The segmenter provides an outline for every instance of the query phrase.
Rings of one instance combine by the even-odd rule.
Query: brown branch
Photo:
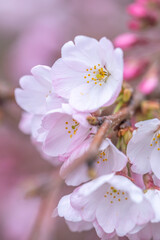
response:
[[[2,104],[8,101],[13,101],[15,100],[14,95],[14,90],[10,88],[9,89],[7,85],[0,81],[0,104]]]
[[[100,146],[103,140],[107,135],[108,131],[116,126],[117,126],[123,121],[132,117],[136,110],[140,105],[141,101],[145,98],[144,97],[141,93],[137,92],[136,91],[131,102],[129,106],[124,108],[115,114],[108,116],[102,117],[95,118],[97,117],[89,118],[88,119],[90,123],[90,124],[97,125],[101,125],[99,129],[94,137],[92,142],[87,152],[83,155],[75,160],[72,164],[65,168],[60,171],[61,176],[64,178],[75,169],[80,165],[84,163],[85,162],[89,163],[89,164],[96,160],[99,149]]]

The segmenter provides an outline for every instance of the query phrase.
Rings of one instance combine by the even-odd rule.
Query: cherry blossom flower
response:
[[[122,170],[125,166],[127,162],[127,157],[121,152],[112,144],[111,140],[107,138],[103,142],[100,148],[100,149],[97,160],[96,161],[93,165],[94,168],[96,172],[96,175],[99,176],[103,175]],[[90,178],[88,174],[88,167],[86,164],[82,164],[78,169],[76,169],[69,174],[66,178],[65,182],[69,185],[76,186],[80,184],[89,180],[90,180]],[[88,149],[93,138],[91,135],[89,138],[88,138],[80,144],[80,146],[73,151],[70,156],[64,163],[61,168],[60,172],[73,163],[76,158],[79,157],[85,153]]]
[[[133,165],[132,170],[137,173],[144,174],[150,171],[153,171],[157,178],[160,178],[159,164],[160,154],[160,120],[156,118],[154,119],[139,122],[134,125],[138,128],[133,132],[133,135],[127,146],[127,156],[129,157],[130,161]]]
[[[67,42],[62,48],[62,57],[53,65],[52,69],[53,83],[55,91],[59,96],[69,99],[71,106],[77,110],[87,112],[92,112],[103,106],[109,106],[114,102],[118,95],[121,89],[123,77],[123,61],[122,52],[120,48],[114,49],[112,44],[109,40],[104,37],[98,41],[92,38],[87,37],[83,36],[77,36],[75,39],[75,44],[71,41]]]
[[[79,113],[73,110],[70,106],[66,104],[62,104],[62,108],[55,110],[53,110],[47,113],[42,121],[42,126],[44,130],[46,133],[46,138],[44,141],[43,145],[43,149],[46,154],[50,156],[57,156],[71,152],[83,142],[89,135],[90,134],[92,134],[92,128],[86,120],[86,116],[88,116],[88,114],[83,113]],[[95,128],[93,127],[94,132],[95,132]]]
[[[47,104],[51,104],[52,102],[52,109],[60,107],[62,102],[62,98],[57,97],[53,92],[53,90],[51,78],[51,71],[50,67],[41,65],[40,65],[33,68],[32,68],[31,72],[34,76],[31,75],[25,76],[20,79],[20,85],[22,89],[19,89],[19,88],[15,90],[15,94],[16,100],[19,106],[29,113],[38,114],[44,114],[48,109]]]
[[[149,201],[145,197],[141,189],[131,182],[127,177],[111,174],[102,176],[90,182],[83,185],[75,190],[71,195],[70,199],[72,207],[80,211],[83,221],[94,222],[96,220],[105,233],[112,233],[115,231],[118,236],[123,236],[133,230],[136,226],[140,226],[147,223],[149,221],[154,218],[154,212]]]

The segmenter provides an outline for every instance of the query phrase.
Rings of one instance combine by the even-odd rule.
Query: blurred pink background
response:
[[[19,78],[25,74],[29,74],[32,67],[39,64],[43,64],[51,66],[60,55],[60,51],[62,46],[66,41],[73,40],[76,35],[85,35],[99,39],[104,36],[112,40],[118,35],[127,31],[127,24],[129,17],[126,12],[126,6],[133,1],[129,0],[33,0],[0,0],[0,7],[0,92],[11,90],[18,86]],[[54,167],[40,156],[31,142],[29,136],[25,135],[19,130],[18,125],[21,115],[21,109],[13,102],[9,101],[0,105],[0,203],[0,240],[30,240],[29,237],[40,206],[40,198],[25,198],[27,189],[31,187],[35,183],[34,179],[39,179],[50,174]],[[76,240],[94,240],[98,239],[94,231],[90,232],[78,233],[71,233],[68,229],[63,219],[52,219],[53,227],[53,233],[52,240],[64,240],[72,238]],[[64,187],[55,200],[55,207],[59,198],[65,193],[69,193],[71,189]]]

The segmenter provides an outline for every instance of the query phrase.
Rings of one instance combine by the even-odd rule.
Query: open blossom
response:
[[[109,106],[114,102],[118,95],[121,89],[123,77],[123,55],[121,49],[118,48],[114,49],[112,44],[109,40],[104,37],[98,41],[92,38],[87,37],[83,36],[77,36],[74,40],[75,44],[71,41],[67,42],[62,48],[62,57],[53,65],[52,69],[53,83],[55,91],[59,96],[69,99],[71,106],[77,110],[85,112],[92,112],[103,106]]]
[[[115,231],[118,236],[123,236],[136,228],[136,226],[140,226],[147,223],[149,221],[154,217],[154,212],[149,201],[145,197],[141,189],[131,182],[127,177],[111,174],[102,176],[90,182],[83,185],[75,190],[71,195],[70,199],[72,207],[79,211],[84,221],[92,222],[97,221],[98,223],[105,233],[112,233]]]
[[[25,76],[20,79],[20,84],[21,88],[16,89],[15,92],[16,102],[17,100],[18,105],[26,111],[30,113],[37,114],[44,114],[51,107],[48,107],[52,105],[52,109],[56,108],[61,106],[62,100],[62,98],[59,98],[53,91],[51,75],[51,68],[47,66],[40,65],[33,68],[32,67],[31,73],[34,75],[29,75]]]
[[[62,108],[48,112],[44,117],[43,121],[42,122],[42,126],[44,130],[46,133],[46,138],[44,141],[43,145],[43,149],[46,154],[50,156],[58,156],[72,151],[77,147],[91,134],[93,130],[91,126],[87,123],[86,118],[87,114],[81,113],[79,113],[73,110],[70,106],[66,104],[62,104]]]
[[[112,144],[111,140],[107,138],[103,142],[99,150],[99,152],[98,157],[93,166],[95,170],[97,176],[99,176],[103,175],[122,170],[125,166],[127,162],[127,157],[121,152]],[[66,184],[75,186],[87,181],[91,179],[90,178],[88,174],[88,167],[86,164],[82,164],[79,168],[72,171],[66,178]],[[74,160],[84,154],[88,149],[93,138],[91,135],[89,138],[82,142],[83,143],[73,151],[70,156],[63,164],[61,168],[61,172],[63,170],[74,162]]]
[[[142,174],[144,174],[150,171],[153,171],[157,178],[160,178],[160,165],[159,161],[160,157],[160,120],[155,118],[155,119],[148,120],[137,123],[134,125],[138,128],[133,132],[133,135],[127,146],[127,155],[129,158],[131,163],[133,164],[132,169],[135,172]]]

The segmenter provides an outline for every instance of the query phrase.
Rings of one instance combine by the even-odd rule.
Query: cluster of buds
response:
[[[136,0],[136,2],[132,4],[129,5],[127,9],[129,14],[133,17],[129,24],[129,28],[132,30],[140,30],[157,25],[159,21],[160,5],[160,1],[158,0],[145,0],[147,1],[141,0]]]
[[[126,56],[124,62],[124,71],[123,75],[125,81],[136,80],[140,78],[142,79],[138,87],[139,91],[140,91],[144,94],[149,94],[154,91],[158,84],[158,80],[159,70],[158,66],[159,64],[159,57],[157,53],[160,44],[159,39],[159,31],[158,24],[160,20],[159,18],[160,14],[160,0],[136,0],[135,2],[129,5],[127,9],[129,14],[133,17],[129,24],[130,31],[137,30],[137,33],[133,32],[125,33],[119,36],[114,40],[114,44],[116,47],[120,47],[125,50]],[[149,32],[152,31],[152,34]],[[154,38],[151,36],[154,35]],[[145,50],[148,49],[148,51]]]

